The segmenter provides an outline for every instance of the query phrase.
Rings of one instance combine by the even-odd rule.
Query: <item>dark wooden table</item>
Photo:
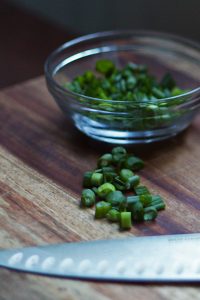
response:
[[[168,141],[151,146],[140,148],[131,147],[132,151],[144,158],[146,165],[145,169],[141,172],[142,181],[153,191],[162,195],[167,204],[166,210],[161,212],[155,222],[135,225],[129,232],[119,232],[117,224],[109,224],[104,221],[94,221],[93,217],[94,213],[93,209],[81,210],[79,206],[82,176],[84,171],[94,168],[97,157],[106,150],[112,149],[109,145],[105,146],[92,141],[73,128],[60,111],[47,91],[44,79],[41,77],[3,90],[0,94],[0,248],[6,248],[62,242],[131,236],[200,232],[200,162],[199,158],[200,150],[200,117],[198,116],[189,129],[179,136]],[[30,300],[35,299],[123,299],[147,299],[151,300],[166,299],[199,299],[199,287],[190,285],[143,284],[101,283],[86,281],[50,278],[19,273],[0,269],[0,299]]]

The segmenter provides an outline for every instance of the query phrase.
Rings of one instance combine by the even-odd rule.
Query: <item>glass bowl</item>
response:
[[[185,39],[173,35],[144,31],[113,31],[87,35],[73,40],[66,43],[54,51],[47,59],[45,65],[45,74],[48,88],[59,106],[70,120],[74,123],[77,128],[88,136],[101,141],[117,144],[139,144],[163,140],[175,135],[187,128],[200,108],[200,45]],[[126,101],[114,100],[105,100],[89,97],[75,93],[65,88],[66,83],[71,81],[78,75],[82,74],[87,70],[94,70],[95,62],[104,58],[112,60],[119,68],[123,67],[129,62],[133,62],[137,64],[146,64],[150,72],[159,79],[168,72],[173,76],[179,87],[189,91],[178,96],[145,102]]]

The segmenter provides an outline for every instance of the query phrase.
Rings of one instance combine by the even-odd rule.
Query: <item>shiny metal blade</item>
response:
[[[200,234],[184,234],[180,235],[159,236],[149,237],[135,237],[113,240],[102,240],[87,242],[68,243],[38,247],[34,247],[11,250],[4,250],[0,251],[0,266],[15,270],[40,274],[45,275],[98,280],[143,282],[152,281],[162,282],[165,281],[171,282],[180,281],[200,281]]]

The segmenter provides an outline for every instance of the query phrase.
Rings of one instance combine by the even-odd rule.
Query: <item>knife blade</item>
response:
[[[111,240],[99,240],[95,241],[67,243],[43,246],[6,250],[0,250],[0,267],[43,275],[73,278],[99,280],[139,282],[147,282],[151,281],[160,282],[200,282],[200,233],[195,234],[186,234],[144,237],[133,237]]]

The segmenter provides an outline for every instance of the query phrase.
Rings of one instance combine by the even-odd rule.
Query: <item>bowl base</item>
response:
[[[181,132],[189,126],[190,122],[182,122],[171,125],[171,126],[159,129],[140,131],[129,131],[112,129],[95,127],[87,123],[83,122],[82,123],[79,117],[79,120],[75,120],[75,124],[78,129],[85,134],[90,137],[96,140],[102,141],[107,143],[118,144],[145,144],[165,140],[177,135],[180,131]]]

